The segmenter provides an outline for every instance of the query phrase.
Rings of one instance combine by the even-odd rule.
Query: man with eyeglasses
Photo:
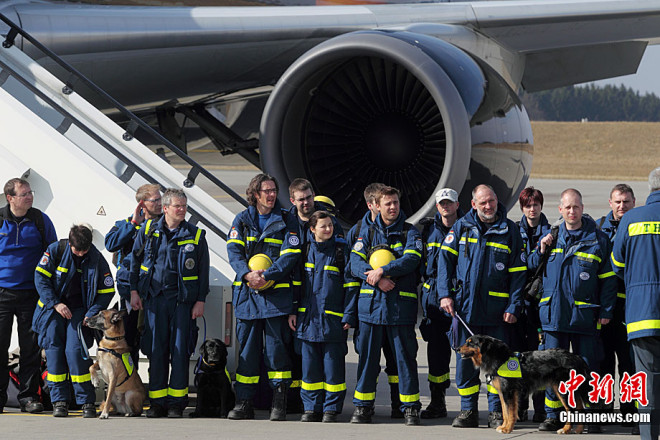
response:
[[[146,184],[139,187],[135,196],[137,204],[132,215],[127,218],[118,220],[105,237],[105,245],[107,250],[113,253],[113,263],[117,269],[117,290],[121,298],[120,309],[126,309],[130,302],[130,285],[129,278],[131,263],[131,253],[135,238],[145,220],[156,220],[162,215],[162,209],[160,185],[156,184]],[[132,348],[131,355],[134,363],[139,362],[139,354],[141,333],[138,328],[139,310],[130,309],[128,314],[124,316],[125,334],[128,345]]]
[[[204,230],[185,221],[187,210],[187,197],[182,190],[170,188],[162,195],[163,217],[147,220],[136,237],[132,251],[132,261],[130,273],[131,307],[138,310],[144,309],[149,346],[149,394],[151,405],[146,415],[151,419],[166,416],[170,418],[180,418],[188,402],[189,361],[191,353],[189,347],[195,343],[190,333],[195,326],[194,320],[204,314],[205,298],[209,291],[209,252]]]
[[[26,179],[12,178],[4,186],[4,193],[8,204],[0,209],[0,414],[7,401],[7,390],[9,377],[8,364],[8,350],[10,345],[13,321],[16,315],[20,351],[19,372],[19,390],[18,399],[22,412],[39,413],[44,410],[38,394],[40,371],[40,351],[37,341],[37,336],[32,330],[32,319],[39,296],[34,285],[34,270],[47,246],[58,239],[52,222],[46,214],[33,207],[34,193]]]
[[[308,241],[309,228],[306,226],[312,214],[318,210],[326,210],[321,203],[314,201],[315,195],[311,182],[302,178],[295,178],[289,186],[290,201],[293,205],[288,212],[297,219],[300,230],[300,237],[302,246]],[[344,238],[343,228],[336,218],[332,216],[335,237]]]

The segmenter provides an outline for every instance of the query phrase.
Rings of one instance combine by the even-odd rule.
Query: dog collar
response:
[[[206,362],[206,361],[203,357],[201,358],[203,363],[208,366],[212,367],[216,365],[216,363],[210,363]]]
[[[124,339],[125,337],[123,334],[122,336],[114,337],[103,336],[104,339],[112,341],[118,341]]]

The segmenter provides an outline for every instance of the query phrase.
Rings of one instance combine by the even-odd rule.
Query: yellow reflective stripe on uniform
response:
[[[141,264],[140,269],[146,272],[150,271],[149,270],[149,268],[143,265],[142,266]]]
[[[159,398],[163,398],[167,397],[167,389],[160,389],[162,390],[149,391],[149,397],[153,399]]]
[[[416,298],[418,297],[416,293],[400,291],[399,294],[401,296],[407,297]]]
[[[617,261],[612,252],[611,257],[611,259],[613,263],[615,266],[624,268],[626,266],[625,263],[619,262]]]
[[[306,308],[298,308],[297,311],[300,312],[306,312]]]
[[[255,384],[259,382],[259,376],[249,376],[251,377],[241,375],[237,373],[236,376],[236,381],[240,383],[249,384]]]
[[[442,245],[442,243],[430,242],[428,244],[427,242],[427,247],[441,247]]]
[[[64,267],[58,266],[56,270],[61,272],[64,273],[68,273],[68,271],[69,269]]]
[[[302,382],[301,380],[293,380],[290,386],[290,388],[301,388]]]
[[[551,253],[563,253],[564,251],[564,249],[562,248],[554,248],[556,249],[552,249]]]
[[[444,250],[449,252],[457,256],[459,255],[458,252],[450,247],[446,246],[442,245],[444,246],[441,246],[441,250]]]
[[[354,398],[360,400],[366,401],[371,400],[375,400],[375,396],[376,394],[375,392],[371,393],[363,393],[356,390],[354,393]]]
[[[44,303],[40,300],[38,300],[38,306],[42,308],[44,307]]]
[[[410,249],[408,250],[406,250],[402,253],[407,254],[412,254],[416,255],[421,258],[421,256],[422,256],[420,252]]]
[[[480,385],[476,385],[471,387],[465,388],[458,388],[459,395],[464,396],[468,396],[474,394],[479,393]]]
[[[179,241],[176,243],[180,246],[186,244],[193,244],[197,245],[199,242],[199,238],[200,240],[202,229],[198,228],[194,239],[191,239]]]
[[[340,272],[339,268],[335,266],[325,265],[324,265],[323,269],[329,271]]]
[[[305,263],[305,267],[308,268],[315,268],[315,264],[313,263]]]
[[[97,290],[97,293],[100,294],[114,293],[115,291],[115,289],[113,288],[108,288],[110,289],[105,289]]]
[[[602,326],[603,325],[599,322],[596,323],[596,328],[597,330],[601,330]]]
[[[173,397],[184,397],[188,395],[188,387],[187,387],[183,389],[178,389],[168,388],[167,395]]]
[[[500,297],[505,298],[509,298],[511,294],[503,292],[499,292],[489,291],[488,294],[490,296]]]
[[[574,304],[579,305],[592,305],[594,304],[586,302],[580,301],[574,301]]]
[[[234,286],[240,286],[242,285],[242,281],[235,281],[231,284]]]
[[[545,405],[551,408],[563,408],[561,401],[556,400],[550,400],[550,399],[546,397],[545,400]]]
[[[628,230],[629,236],[643,235],[652,234],[660,234],[660,222],[638,222],[636,223],[632,223],[628,226]]]
[[[447,381],[450,379],[449,372],[445,374],[440,376],[436,376],[429,374],[428,377],[428,381],[434,383],[442,383]]]
[[[327,314],[333,315],[335,316],[342,317],[345,315],[342,313],[335,312],[333,311],[325,310],[324,313]]]
[[[47,380],[51,382],[62,382],[66,380],[67,378],[67,374],[54,374],[48,373],[47,376]]]
[[[292,375],[291,376],[291,371],[269,371],[268,374],[268,378],[271,379],[291,379]]]
[[[430,289],[431,288],[430,284],[426,283],[423,283],[423,287],[427,289]]]
[[[611,271],[610,272],[602,273],[604,274],[599,274],[598,277],[600,279],[602,279],[614,276],[616,275],[615,272]]]
[[[330,392],[338,392],[345,391],[347,388],[346,383],[338,384],[329,384],[324,382],[323,385],[324,390]]]
[[[398,243],[391,244],[390,247],[390,248],[395,249],[402,247],[404,245],[400,242],[396,242]]]
[[[374,290],[375,289],[360,289],[360,293],[373,294]]]
[[[544,297],[540,299],[539,303],[542,303],[547,301],[551,298],[549,297]]]
[[[46,270],[39,266],[37,266],[36,269],[36,271],[41,273],[45,275],[50,278],[51,276],[52,278],[52,274]]]
[[[470,243],[478,243],[478,239],[474,238],[470,238],[462,237],[460,239],[460,243],[466,243],[466,241]]]
[[[391,384],[398,384],[399,382],[399,376],[397,375],[388,375],[388,383]]]
[[[274,289],[281,288],[286,288],[290,287],[290,284],[288,283],[280,283],[273,286]]]
[[[185,281],[197,280],[198,278],[198,276],[190,276],[188,277],[182,277],[182,280]]]
[[[506,245],[500,243],[492,242],[486,242],[486,246],[489,246],[505,250],[509,253],[511,253],[511,248]]]
[[[360,256],[365,260],[366,260],[366,255],[357,251],[353,250],[351,252],[355,253]]]
[[[285,255],[283,254],[294,253],[301,253],[301,249],[297,249],[291,248],[292,249],[287,249],[283,250],[280,252],[280,256]]]
[[[245,236],[247,242],[253,242],[257,241],[257,237],[255,236],[247,236],[246,238]]]
[[[343,286],[344,288],[353,287],[359,287],[361,284],[358,282],[351,282],[347,283],[344,283]]]
[[[520,266],[516,267],[513,267],[508,269],[508,272],[512,273],[517,272],[526,271],[527,269],[527,267],[525,266]]]
[[[234,243],[244,246],[245,246],[245,242],[240,240],[234,239],[229,239],[231,240],[227,240],[227,244]]]
[[[578,257],[580,257],[588,259],[595,260],[600,263],[601,262],[602,262],[601,258],[593,254],[586,253],[580,252],[576,252],[574,255]]]
[[[632,333],[638,331],[656,329],[660,329],[660,320],[643,320],[627,324],[627,332]]]
[[[79,383],[90,382],[91,380],[91,375],[92,374],[89,373],[82,375],[75,375],[71,374],[71,381],[74,383]]]
[[[151,220],[148,220],[145,226],[144,230],[145,236],[147,235],[153,220],[149,219]]]
[[[281,240],[273,238],[265,238],[264,241],[266,243],[283,244],[283,240]]]
[[[408,395],[401,394],[399,395],[400,399],[401,402],[410,403],[419,401],[419,393],[416,394]]]
[[[300,286],[302,285],[302,281],[299,281],[293,280],[292,283],[293,286]]]
[[[487,392],[491,393],[492,394],[499,394],[496,388],[493,386],[489,384],[487,384]]]
[[[303,390],[312,391],[321,390],[325,387],[323,382],[309,383],[302,381],[301,387]]]
[[[626,298],[626,294],[624,293],[622,293],[618,292],[617,295],[618,299],[619,298],[625,299]]]

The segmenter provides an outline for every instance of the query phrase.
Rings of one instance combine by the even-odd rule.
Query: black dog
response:
[[[227,359],[227,349],[224,343],[218,339],[208,339],[200,346],[201,359],[196,372],[195,381],[197,388],[197,403],[195,411],[190,413],[190,417],[219,417],[226,418],[230,410],[235,406],[235,396],[226,367]]]
[[[560,382],[569,380],[571,370],[583,375],[586,380],[575,393],[577,410],[582,410],[589,401],[586,383],[589,379],[589,369],[582,358],[563,349],[554,349],[513,353],[504,342],[490,336],[473,335],[458,350],[462,358],[471,358],[475,367],[479,368],[492,378],[491,384],[498,390],[503,410],[503,424],[497,428],[498,433],[511,433],[517,419],[519,396],[527,397],[530,391],[545,387],[552,387],[567,412],[571,410],[567,403],[567,395],[560,393],[558,389]],[[565,426],[556,432],[560,434],[571,433],[571,425],[568,421]],[[576,425],[575,433],[582,433],[584,425]]]

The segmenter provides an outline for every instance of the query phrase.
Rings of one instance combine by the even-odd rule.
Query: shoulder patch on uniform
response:
[[[454,240],[454,235],[451,233],[449,233],[445,238],[444,242],[448,244],[452,243]]]
[[[288,241],[291,246],[298,246],[300,243],[300,241],[297,235],[290,235]]]
[[[190,270],[194,268],[195,266],[195,260],[191,258],[189,258],[185,260],[184,265],[186,269]]]
[[[364,245],[362,242],[363,241],[358,240],[355,244],[353,248],[354,250],[359,252],[360,251],[363,249]]]
[[[496,264],[496,268],[499,272],[500,271],[504,270],[505,267],[504,263],[500,262],[497,262]]]
[[[184,250],[186,252],[192,252],[194,249],[194,245],[191,243],[189,243],[185,245]]]
[[[106,276],[104,280],[104,284],[106,287],[110,287],[113,286],[113,280],[111,276]]]
[[[523,252],[522,252],[520,257],[522,262],[525,263],[526,263],[527,258],[525,253]]]
[[[48,263],[49,259],[49,256],[46,252],[41,259],[39,264],[42,265],[46,265]]]
[[[234,228],[232,228],[232,229],[229,236],[230,236],[230,239],[236,239],[238,236],[238,231]]]
[[[423,244],[421,239],[417,239],[415,245],[416,248],[421,251],[423,248]]]
[[[580,279],[584,281],[586,281],[590,279],[590,274],[586,272],[581,272],[579,275]]]

